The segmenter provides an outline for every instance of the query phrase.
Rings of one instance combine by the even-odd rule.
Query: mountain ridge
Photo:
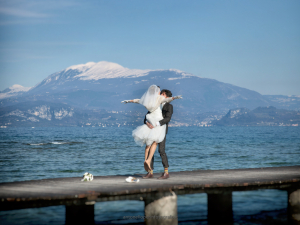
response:
[[[212,121],[212,125],[219,126],[300,126],[300,111],[286,110],[282,109],[278,109],[272,106],[266,107],[258,107],[252,110],[245,108],[238,108],[229,110],[229,112],[219,120]]]
[[[140,105],[136,104],[121,104],[121,100],[133,99],[140,98],[150,85],[154,84],[158,85],[163,89],[168,89],[172,91],[173,95],[182,95],[184,99],[173,101],[174,109],[174,115],[171,119],[178,124],[200,124],[226,114],[230,109],[239,108],[247,108],[251,110],[260,107],[274,106],[278,108],[300,110],[300,97],[264,96],[257,92],[230,84],[221,82],[214,79],[205,78],[201,77],[175,69],[163,70],[134,70],[123,67],[118,64],[104,61],[96,63],[92,62],[72,66],[48,76],[39,83],[25,92],[17,92],[12,96],[6,98],[0,99],[0,107],[8,111],[4,115],[9,114],[9,107],[15,105],[15,109],[21,104],[25,102],[35,102],[39,101],[46,102],[50,104],[64,104],[77,110],[78,111],[82,110],[89,111],[93,118],[98,117],[92,112],[101,110],[134,113],[139,115],[147,113],[146,109]],[[33,109],[28,108],[26,113]]]

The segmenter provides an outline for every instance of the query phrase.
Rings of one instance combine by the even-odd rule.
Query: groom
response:
[[[169,103],[163,103],[162,106],[163,106],[162,111],[163,119],[158,122],[157,122],[156,126],[161,126],[165,124],[166,124],[166,133],[167,135],[168,129],[168,123],[170,122],[173,112],[173,105]],[[162,159],[162,163],[164,167],[164,172],[161,177],[157,178],[160,179],[167,179],[169,178],[168,167],[169,167],[168,160],[167,156],[165,152],[165,148],[166,136],[165,136],[164,140],[160,143],[159,144],[159,152]],[[148,174],[142,178],[148,179],[149,178],[153,178],[154,160],[154,154],[151,161],[151,165],[152,170],[148,172]],[[164,89],[161,91],[161,95],[165,97],[165,98],[169,97],[173,97],[171,91]],[[151,129],[154,127],[146,120],[146,116],[145,115],[144,123]]]

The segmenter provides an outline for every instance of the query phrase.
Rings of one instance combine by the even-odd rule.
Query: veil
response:
[[[141,104],[145,106],[147,110],[151,112],[151,111],[155,110],[155,108],[157,105],[157,99],[159,95],[160,89],[160,88],[155,85],[151,85],[141,98],[139,102]]]

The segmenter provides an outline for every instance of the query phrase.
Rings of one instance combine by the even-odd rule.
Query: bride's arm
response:
[[[140,99],[134,99],[132,100],[125,100],[120,102],[123,103],[125,104],[128,103],[139,103]]]
[[[134,99],[130,101],[133,103],[139,103],[140,99]]]
[[[165,98],[163,97],[161,101],[161,103],[169,103],[174,100],[172,97]]]
[[[175,99],[182,99],[181,95],[178,96],[165,98],[163,97],[161,101],[161,103],[168,103],[174,100]]]

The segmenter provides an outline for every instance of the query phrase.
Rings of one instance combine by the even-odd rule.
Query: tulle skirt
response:
[[[151,129],[145,124],[141,126],[138,126],[136,129],[132,131],[132,135],[136,143],[141,146],[145,145],[148,146],[150,145],[154,142],[159,143],[163,141],[165,137],[166,131],[166,125],[160,126],[155,126],[157,121],[159,121],[163,119],[162,112],[159,106],[155,111],[151,113],[146,115],[146,117],[147,121],[151,123],[154,127],[155,128]]]
[[[154,142],[159,143],[163,141],[165,137],[166,129],[166,125],[156,127],[152,129],[148,128],[149,127],[145,124],[141,126],[138,126],[136,129],[132,131],[132,135],[136,143],[141,146],[145,145],[148,146],[152,144]]]

